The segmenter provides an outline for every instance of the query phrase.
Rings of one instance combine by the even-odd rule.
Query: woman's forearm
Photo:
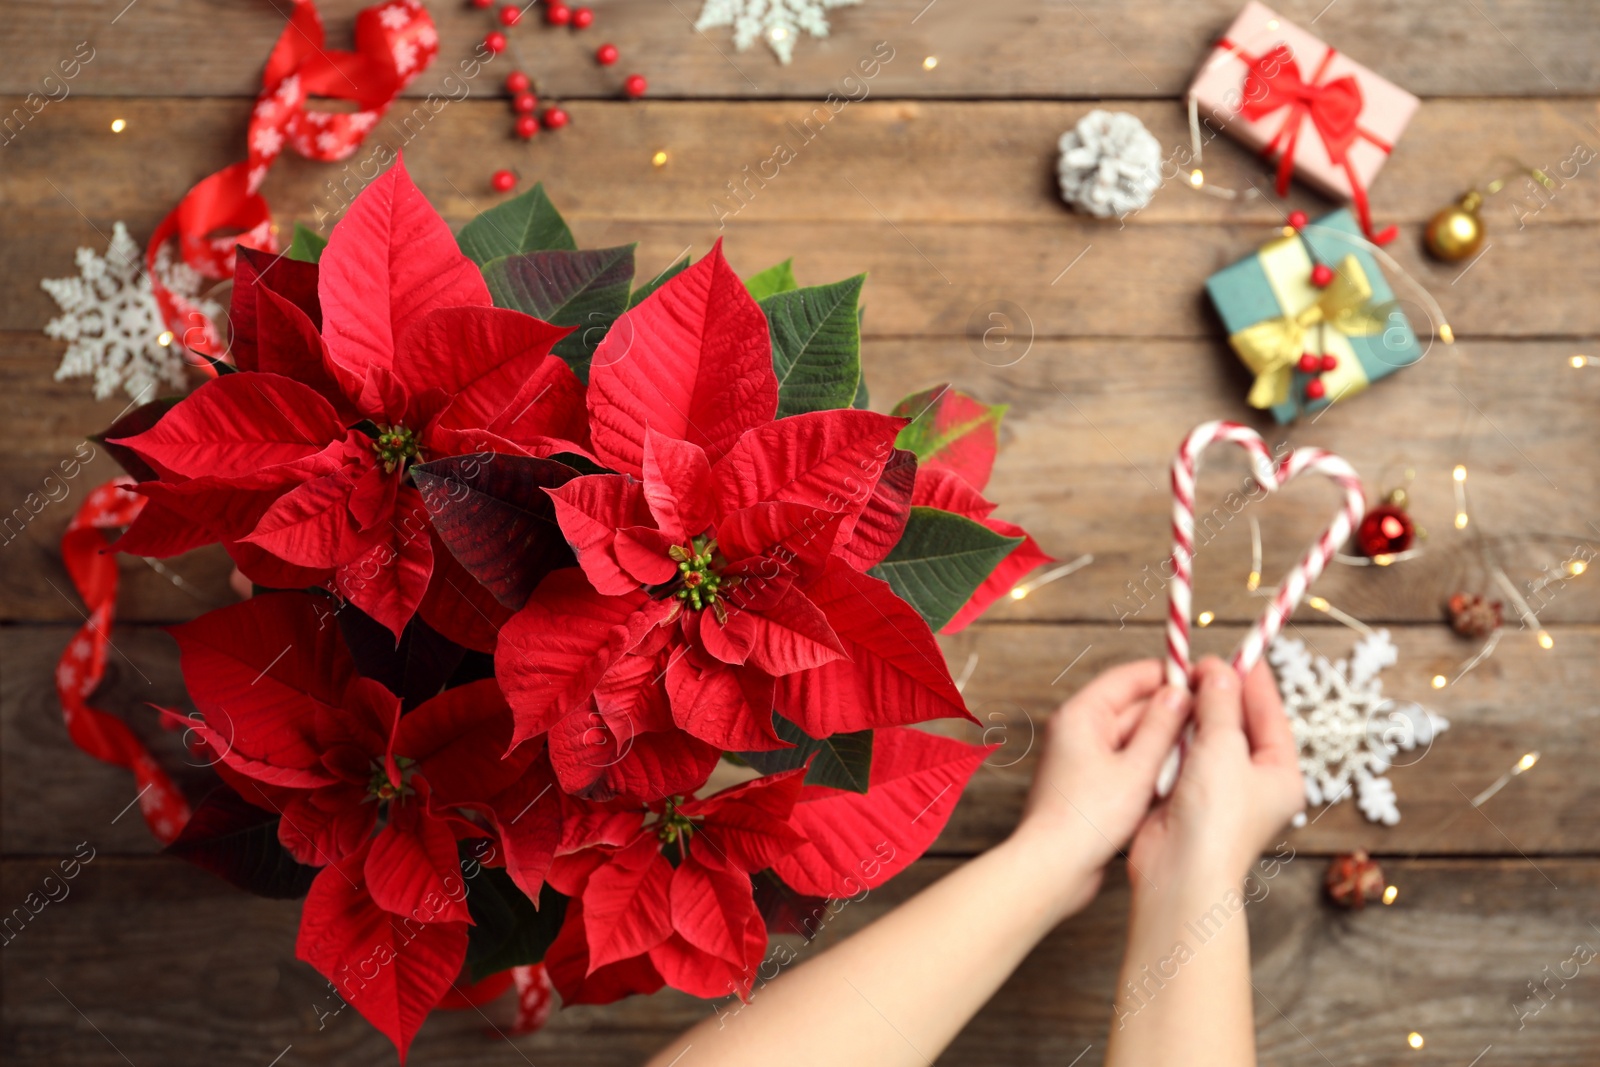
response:
[[[1058,840],[1046,850],[1016,836],[954,871],[857,934],[757,990],[750,1003],[734,1013],[709,1018],[670,1045],[651,1061],[651,1067],[716,1067],[759,1062],[768,1067],[826,1064],[830,1067],[923,1067],[933,1061],[1044,935],[1091,896],[1097,875],[1061,855]]]
[[[1248,933],[1243,899],[1236,881],[1221,877],[1171,880],[1162,890],[1135,889],[1128,946],[1119,978],[1105,1067],[1251,1067],[1255,1062]]]

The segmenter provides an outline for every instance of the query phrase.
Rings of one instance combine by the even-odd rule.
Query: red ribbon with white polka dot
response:
[[[108,649],[115,650],[108,635],[113,622],[119,577],[117,557],[109,552],[110,534],[132,523],[147,499],[128,490],[135,480],[123,477],[92,490],[71,521],[61,543],[63,563],[88,612],[84,625],[74,634],[56,667],[56,686],[69,736],[81,750],[100,760],[132,770],[136,778],[138,805],[153,834],[165,844],[173,842],[189,819],[191,809],[178,789],[123,720],[89,705],[89,699],[104,678]]]
[[[232,277],[237,245],[277,252],[268,204],[258,191],[272,163],[287,145],[306,158],[331,163],[352,155],[406,85],[427,67],[439,50],[433,19],[417,0],[390,0],[362,10],[356,17],[354,51],[329,51],[324,48],[325,32],[314,0],[294,0],[289,22],[268,59],[247,133],[248,157],[199,181],[155,230],[147,249],[147,272],[164,321],[176,341],[203,355],[220,359],[226,350],[218,327],[195,304],[167,289],[156,266],[159,252],[175,236],[183,263],[208,279]],[[352,112],[313,111],[306,105],[314,97],[353,101],[359,109]]]

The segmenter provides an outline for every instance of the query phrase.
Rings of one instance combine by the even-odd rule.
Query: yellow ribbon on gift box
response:
[[[1332,283],[1317,289],[1309,280],[1314,265],[1303,241],[1294,236],[1275,239],[1257,254],[1283,315],[1258,322],[1231,335],[1230,344],[1256,377],[1247,401],[1255,408],[1267,409],[1288,400],[1294,371],[1302,354],[1310,350],[1307,337],[1320,326],[1321,342],[1314,354],[1336,356],[1337,367],[1320,375],[1329,397],[1335,399],[1363,390],[1370,380],[1347,338],[1381,333],[1385,321],[1368,310],[1373,288],[1355,255],[1347,255],[1337,268]]]

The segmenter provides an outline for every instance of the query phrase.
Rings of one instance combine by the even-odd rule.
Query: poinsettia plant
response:
[[[600,1003],[667,985],[705,997],[748,995],[769,941],[807,901],[852,896],[894,877],[932,844],[986,750],[918,728],[931,720],[970,718],[933,634],[961,629],[1047,556],[983,497],[1004,412],[940,385],[873,413],[860,375],[860,278],[801,288],[787,262],[741,281],[716,247],[635,287],[633,246],[582,250],[539,187],[451,232],[397,163],[356,199],[325,245],[302,236],[277,260],[242,249],[233,291],[231,356],[191,395],[138,408],[103,435],[146,503],[115,547],[157,557],[219,542],[257,589],[253,597],[173,629],[194,713],[169,711],[220,778],[171,850],[255,892],[305,899],[297,952],[404,1053],[431,1009],[497,994],[515,977],[526,1001],[552,982],[566,1003]]]

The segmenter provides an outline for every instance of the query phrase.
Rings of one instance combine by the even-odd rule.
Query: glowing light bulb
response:
[[[1440,322],[1438,331],[1440,339],[1446,344],[1453,344],[1454,340],[1453,330],[1448,323]]]
[[[1203,628],[1208,626],[1214,621],[1215,617],[1214,613],[1210,611],[1204,611],[1199,614],[1196,619],[1197,625]]]
[[[1011,598],[1015,600],[1020,600],[1024,598],[1028,595],[1028,588],[1019,585],[1010,591]]]
[[[1525,754],[1520,758],[1515,767],[1515,773],[1521,773],[1532,768],[1540,760],[1540,753],[1536,751]]]
[[[1455,482],[1464,482],[1467,477],[1467,470],[1464,465],[1457,465],[1453,468],[1452,476]]]
[[[1431,678],[1431,686],[1436,689],[1442,689],[1448,684],[1448,680],[1443,674],[1437,674]]]
[[[1583,574],[1586,570],[1586,562],[1582,560],[1573,560],[1568,562],[1566,568],[1569,574],[1575,577]]]
[[[1252,571],[1247,578],[1247,590],[1253,592],[1259,588],[1261,581],[1261,575],[1259,571]]]
[[[1458,512],[1455,517],[1454,524],[1456,529],[1463,529],[1467,527],[1469,523],[1469,516],[1464,512]]]
[[[174,334],[170,331],[163,331],[157,338],[158,344],[163,347],[167,347],[171,345],[174,339]]]
[[[1586,366],[1588,362],[1588,356],[1581,354],[1576,354],[1570,357],[1570,365],[1576,369],[1580,369]]]
[[[1425,1040],[1421,1034],[1413,1031],[1409,1033],[1406,1039],[1408,1045],[1415,1050],[1419,1050],[1423,1048],[1425,1044]]]
[[[110,128],[113,133],[118,133],[123,132],[127,125],[125,120],[121,118],[116,118],[110,123]]]
[[[651,161],[653,166],[658,167],[662,167],[668,162],[669,158],[667,151],[663,150],[657,150],[653,155]]]
[[[1204,176],[1202,170],[1196,168],[1190,174],[1189,179],[1191,186],[1195,188],[1201,188],[1204,184]]]
[[[938,57],[930,55],[926,57],[922,62],[923,69],[929,71],[934,70],[938,65]]]
[[[1392,564],[1394,560],[1393,554],[1381,553],[1372,557],[1373,563],[1378,566],[1382,567],[1386,567]]]
[[[1392,905],[1398,897],[1399,890],[1397,886],[1389,885],[1385,889],[1382,895],[1382,903],[1386,905]]]
[[[1552,649],[1554,645],[1553,637],[1546,630],[1540,630],[1537,635],[1537,641],[1541,648],[1548,650]]]

